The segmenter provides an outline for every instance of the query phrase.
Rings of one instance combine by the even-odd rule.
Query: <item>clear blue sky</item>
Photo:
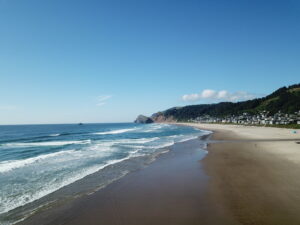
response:
[[[106,0],[0,0],[0,124],[96,122],[109,122],[132,121],[138,113],[149,114],[175,106],[207,102],[214,102],[225,100],[217,97],[220,90],[226,90],[226,95],[233,96],[241,92],[249,96],[259,96],[267,94],[280,87],[300,82],[300,1],[296,0],[208,0],[204,1],[184,0],[180,1],[172,0]],[[215,93],[206,99],[205,94],[205,89],[212,89]],[[198,94],[190,98],[182,99],[183,95]]]

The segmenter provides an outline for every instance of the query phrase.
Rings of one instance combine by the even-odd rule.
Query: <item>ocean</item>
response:
[[[52,206],[96,191],[132,171],[142,168],[155,160],[157,156],[168,151],[168,147],[177,142],[183,142],[207,134],[207,131],[203,131],[190,127],[162,124],[111,123],[113,124],[91,124],[25,125],[0,126],[0,224],[13,224],[24,219],[35,212]]]

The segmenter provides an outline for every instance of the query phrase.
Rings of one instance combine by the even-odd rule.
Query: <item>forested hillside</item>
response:
[[[300,84],[296,84],[288,87],[284,87],[280,88],[271,94],[265,97],[251,100],[234,103],[230,102],[223,102],[215,104],[206,104],[192,105],[181,107],[177,107],[171,108],[161,112],[156,113],[151,116],[154,121],[161,120],[175,120],[182,121],[195,118],[200,116],[207,115],[221,117],[231,115],[238,115],[246,112],[251,114],[255,114],[264,110],[268,111],[271,116],[279,111],[283,113],[293,113],[300,110]]]

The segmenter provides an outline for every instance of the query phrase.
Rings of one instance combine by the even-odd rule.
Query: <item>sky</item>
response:
[[[23,124],[113,122],[132,122],[138,114],[148,115],[175,106],[182,106],[190,104],[213,103],[223,101],[239,101],[264,96],[283,86],[300,83],[300,1],[296,0],[180,0],[42,0],[0,0],[0,124]]]

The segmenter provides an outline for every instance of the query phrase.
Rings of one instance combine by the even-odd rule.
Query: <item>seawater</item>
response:
[[[151,124],[115,123],[113,124],[85,124],[81,125],[73,124],[49,125],[26,125],[0,126],[0,224],[12,224],[25,218],[39,209],[57,202],[70,199],[83,194],[91,193],[132,171],[146,165],[154,160],[156,156],[166,151],[167,147],[176,143],[196,138],[208,132],[188,127],[164,124]],[[77,183],[75,187],[70,184]]]

